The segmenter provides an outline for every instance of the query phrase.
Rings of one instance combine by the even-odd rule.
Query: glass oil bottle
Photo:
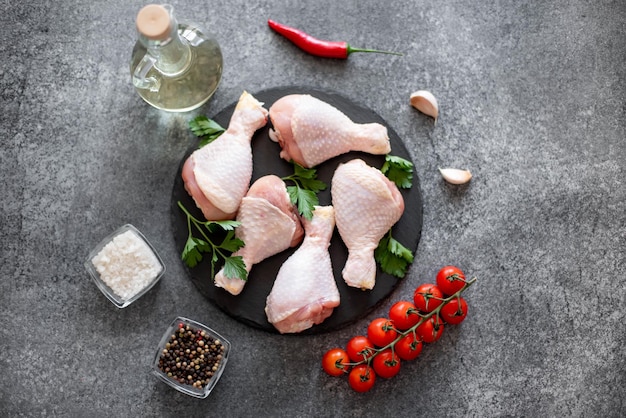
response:
[[[130,67],[133,85],[140,96],[149,104],[159,109],[172,112],[183,112],[192,110],[202,105],[211,98],[218,86],[222,76],[223,60],[221,50],[217,41],[203,32],[198,27],[184,23],[179,24],[173,14],[173,6],[167,5],[150,4],[139,10],[136,21],[139,38],[133,49]]]

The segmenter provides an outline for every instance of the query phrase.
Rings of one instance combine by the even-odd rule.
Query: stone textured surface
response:
[[[143,2],[39,1],[5,2],[0,9],[0,171],[0,266],[0,416],[17,416],[377,416],[408,413],[419,416],[549,416],[614,417],[626,415],[626,228],[624,175],[626,120],[626,7],[623,1],[411,1],[249,1],[174,2],[178,17],[208,27],[224,48],[224,78],[214,98],[197,112],[211,116],[237,99],[243,89],[254,92],[267,87],[299,84],[334,90],[375,110],[401,135],[414,158],[424,198],[424,230],[410,274],[387,302],[352,327],[317,336],[275,336],[238,324],[202,297],[184,273],[170,230],[169,202],[174,175],[185,150],[194,140],[185,126],[190,116],[161,113],[142,102],[129,83],[128,62],[135,39],[133,18]],[[351,392],[345,379],[328,378],[319,367],[322,352],[364,332],[369,320],[385,315],[392,301],[411,297],[416,285],[433,280],[438,268],[451,262],[480,280],[467,294],[471,314],[462,325],[450,328],[414,362],[404,364],[397,378],[379,383],[366,396]],[[234,350],[226,373],[208,400],[195,400],[170,389],[148,373],[162,330],[179,314],[211,325],[231,341]],[[169,270],[159,285],[130,307],[119,311],[95,288],[82,265],[87,253],[103,237],[126,222],[136,225],[157,247]],[[267,17],[305,29],[321,38],[347,40],[355,46],[402,51],[404,56],[353,54],[348,61],[325,60],[305,55],[266,27]],[[428,88],[438,97],[442,114],[436,124],[407,105],[410,92]],[[475,176],[468,187],[445,185],[436,170],[441,166],[469,168]]]

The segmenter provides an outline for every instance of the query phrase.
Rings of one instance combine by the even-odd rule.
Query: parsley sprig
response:
[[[404,277],[409,264],[413,262],[414,257],[413,253],[399,242],[393,238],[391,228],[386,235],[381,240],[375,251],[375,258],[382,270],[386,273],[400,278]],[[408,189],[412,187],[413,173],[413,163],[400,157],[387,154],[385,157],[385,162],[381,168],[381,172],[388,178],[396,184],[399,188]]]
[[[225,130],[223,127],[213,120],[210,119],[203,115],[199,115],[191,120],[189,123],[189,126],[192,132],[200,139],[199,148],[204,146],[213,141],[221,135]]]
[[[385,162],[380,170],[384,174],[399,187],[402,188],[407,189],[412,187],[413,171],[413,163],[403,158],[387,154],[385,157]]]
[[[412,252],[392,237],[391,228],[388,233],[382,238],[374,254],[377,262],[385,273],[401,278],[405,276],[409,264],[413,262],[414,256]]]
[[[193,268],[203,259],[203,253],[209,254],[211,263],[211,277],[215,277],[215,265],[221,258],[224,262],[224,275],[229,278],[238,278],[242,280],[247,280],[247,272],[242,257],[229,255],[227,253],[233,253],[245,245],[241,239],[235,237],[234,229],[241,224],[240,222],[231,220],[217,221],[200,221],[192,215],[189,212],[179,200],[178,205],[187,216],[188,236],[181,257],[188,267]],[[226,235],[220,244],[215,244],[211,238],[211,235],[221,230],[226,231]],[[192,230],[192,226],[200,233],[200,238],[193,236]]]
[[[292,161],[294,168],[294,174],[282,178],[283,181],[290,181],[294,184],[287,187],[291,202],[296,205],[300,214],[305,218],[311,220],[314,206],[319,205],[319,200],[316,193],[326,189],[327,185],[322,181],[317,179],[317,170],[313,168],[307,169]]]

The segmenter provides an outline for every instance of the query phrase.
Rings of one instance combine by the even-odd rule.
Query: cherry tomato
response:
[[[418,310],[422,312],[427,313],[432,311],[442,304],[443,294],[439,287],[433,284],[426,283],[418,286],[414,293],[414,303]]]
[[[328,374],[332,376],[340,376],[349,372],[350,366],[349,367],[350,360],[346,351],[340,348],[334,348],[329,350],[323,355],[322,360],[322,367],[324,371]]]
[[[438,315],[433,315],[417,327],[416,331],[420,336],[424,342],[428,343],[432,343],[438,340],[441,336],[443,332],[444,328],[444,324]]]
[[[389,315],[390,318],[393,322],[396,329],[403,331],[407,330],[419,322],[420,318],[417,309],[413,303],[409,301],[398,301],[390,308]]]
[[[369,365],[365,364],[361,364],[354,367],[350,373],[348,378],[349,384],[354,391],[359,392],[366,392],[370,390],[373,386],[375,382],[376,375],[374,370]]]
[[[349,359],[353,362],[359,362],[363,361],[372,356],[374,352],[374,345],[367,337],[363,336],[354,336],[348,343],[346,349]]]
[[[466,302],[463,298],[459,296],[459,297],[451,300],[444,306],[441,308],[440,313],[441,319],[445,322],[449,324],[458,324],[462,322],[467,315],[468,311],[468,306]]]
[[[421,340],[419,336],[413,333],[409,333],[397,342],[394,347],[396,354],[403,360],[413,360],[418,357],[422,350],[423,345]]]
[[[460,290],[464,286],[466,282],[464,273],[458,268],[454,266],[444,266],[438,273],[436,277],[436,281],[437,285],[440,289],[445,295],[450,296],[454,294]]]
[[[384,378],[391,378],[397,374],[400,369],[401,361],[397,354],[393,353],[390,348],[385,350],[377,354],[372,361],[372,365],[377,376]]]
[[[376,346],[383,347],[389,344],[396,339],[397,335],[397,331],[395,330],[394,325],[392,321],[386,318],[377,318],[372,321],[369,325],[367,330],[367,334],[370,341]]]

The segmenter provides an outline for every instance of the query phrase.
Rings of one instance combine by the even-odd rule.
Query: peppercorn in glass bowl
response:
[[[109,300],[119,308],[126,307],[138,299],[152,288],[161,278],[165,271],[165,265],[154,248],[140,231],[131,224],[126,224],[119,228],[101,241],[89,254],[84,264],[96,285]]]
[[[231,346],[227,340],[215,331],[205,325],[184,317],[177,317],[169,326],[161,339],[153,362],[152,371],[155,376],[178,391],[197,398],[206,398],[211,392],[220,378],[226,366]]]

